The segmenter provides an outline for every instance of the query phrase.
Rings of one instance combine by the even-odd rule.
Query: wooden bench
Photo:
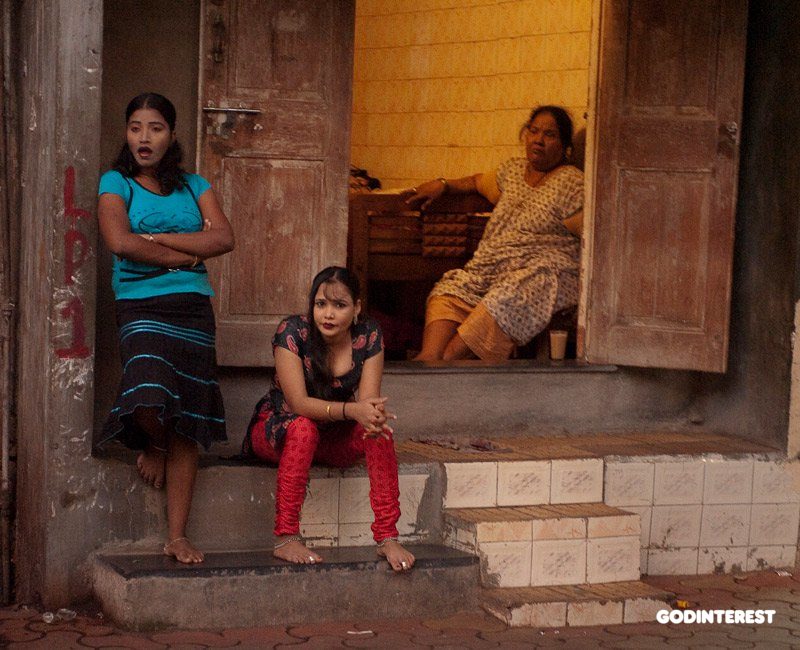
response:
[[[349,207],[348,267],[360,280],[363,306],[366,312],[386,316],[386,305],[376,305],[377,294],[374,289],[381,286],[391,287],[391,303],[393,313],[388,314],[389,318],[402,319],[406,326],[414,328],[418,339],[424,324],[424,307],[427,296],[434,283],[448,270],[461,267],[469,260],[478,245],[491,212],[493,205],[480,194],[447,195],[434,202],[423,212],[411,209],[398,194],[366,193],[350,195]],[[547,357],[546,330],[521,351],[522,356],[540,358]],[[574,332],[573,311],[570,315],[556,314],[552,325]],[[387,357],[392,344],[387,330]]]
[[[370,193],[351,195],[349,213],[348,266],[360,280],[364,299],[369,300],[370,283],[377,281],[411,281],[436,282],[446,270],[464,266],[478,245],[493,205],[479,194],[445,196],[433,203],[424,213],[410,208],[399,195]],[[449,224],[453,226],[448,245],[440,237],[448,236],[433,234],[436,225],[446,226],[438,231],[446,231]]]

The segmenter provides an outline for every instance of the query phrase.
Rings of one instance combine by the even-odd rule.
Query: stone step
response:
[[[252,462],[231,461],[202,466],[198,473],[187,534],[202,550],[253,549],[268,547],[273,543],[272,533],[275,513],[275,490],[277,469],[273,466]],[[373,517],[368,498],[369,481],[363,464],[345,470],[313,466],[301,517],[301,534],[316,546],[375,546],[370,527]],[[165,491],[154,490],[140,481],[132,455],[119,458],[107,458],[102,461],[102,473],[106,480],[108,498],[112,500],[107,507],[112,518],[113,534],[100,542],[106,545],[118,543],[126,549],[134,542],[147,547],[163,537],[167,528]],[[442,471],[436,463],[400,462],[399,479],[401,516],[397,525],[402,543],[425,543],[441,540]]]
[[[657,612],[663,609],[670,610],[674,594],[657,588],[640,581],[627,581],[601,584],[586,584],[571,586],[512,588],[484,590],[479,597],[483,608],[511,627],[549,627],[611,625],[654,621]]]
[[[497,459],[472,462],[444,462],[447,483],[444,501],[444,508],[465,508],[598,502],[603,500],[603,484],[604,462],[602,458],[583,458],[528,460],[513,460],[520,453],[507,453],[512,458],[503,458],[503,452],[494,452]]]
[[[374,548],[344,547],[320,550],[325,562],[317,565],[291,565],[274,558],[270,551],[230,552],[209,552],[201,565],[183,565],[161,554],[139,553],[98,554],[91,562],[91,576],[94,594],[108,617],[123,627],[136,630],[167,628],[203,629],[297,624],[328,620],[437,616],[477,605],[478,561],[476,557],[447,547],[431,545],[409,546],[416,558],[415,569],[401,575],[391,570],[385,560],[377,557]]]
[[[457,509],[445,511],[444,539],[446,544],[463,551],[478,554],[481,559],[481,581],[484,586],[511,587],[569,585],[637,580],[640,576],[640,526],[639,515],[600,503]]]

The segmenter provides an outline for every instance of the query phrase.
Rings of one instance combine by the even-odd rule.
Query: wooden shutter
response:
[[[585,337],[586,357],[592,362],[724,372],[726,368],[738,159],[738,147],[745,53],[747,0],[609,0],[602,3],[593,183],[593,228],[588,243]]]

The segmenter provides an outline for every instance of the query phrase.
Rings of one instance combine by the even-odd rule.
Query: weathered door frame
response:
[[[23,602],[41,600],[46,607],[61,606],[86,592],[78,569],[95,545],[92,502],[103,491],[104,477],[86,467],[92,462],[94,356],[93,352],[96,297],[95,248],[98,227],[94,218],[100,149],[103,0],[27,0],[15,4],[15,36],[19,45],[15,64],[19,82],[14,98],[18,111],[20,206],[19,314],[16,334],[19,353],[17,388],[26,398],[17,402],[17,431],[26,433],[17,438],[17,468],[16,571],[17,599]]]
[[[0,106],[0,194],[0,312],[0,406],[2,413],[0,420],[0,603],[9,604],[13,590],[11,565],[12,549],[11,535],[15,503],[10,453],[14,440],[14,425],[12,412],[15,402],[15,362],[17,338],[15,334],[15,312],[18,301],[19,226],[18,221],[20,188],[14,181],[18,176],[17,119],[14,102],[17,93],[11,54],[15,50],[12,27],[15,23],[15,11],[13,3],[2,3],[0,42],[3,46],[0,56],[0,79],[3,89],[3,97]]]
[[[585,184],[584,189],[584,209],[580,264],[580,279],[576,352],[577,358],[582,359],[586,357],[585,340],[588,289],[591,281],[591,266],[589,262],[593,256],[594,202],[594,179],[597,173],[595,161],[597,114],[597,82],[599,71],[601,34],[600,33],[600,21],[602,9],[602,0],[593,0],[590,41],[590,57],[588,99],[584,169]]]

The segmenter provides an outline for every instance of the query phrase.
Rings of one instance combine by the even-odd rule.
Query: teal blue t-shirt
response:
[[[203,219],[197,202],[202,194],[210,188],[209,182],[197,174],[184,174],[186,185],[165,196],[154,193],[133,180],[114,170],[102,174],[97,195],[108,193],[119,195],[126,204],[132,233],[182,233],[202,231]],[[202,262],[192,269],[165,269],[121,258],[115,255],[112,273],[112,286],[117,299],[137,299],[176,293],[197,293],[210,296],[214,295],[205,266]]]

